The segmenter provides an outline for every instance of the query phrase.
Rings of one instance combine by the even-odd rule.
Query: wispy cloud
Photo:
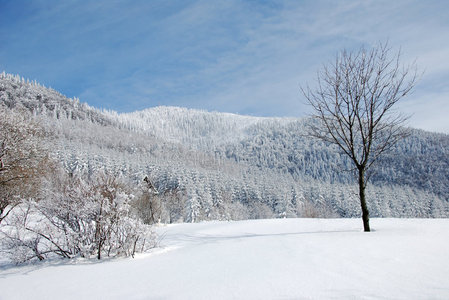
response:
[[[308,111],[302,102],[299,86],[313,81],[318,68],[333,58],[336,52],[343,48],[356,49],[363,45],[373,45],[388,38],[394,49],[402,48],[406,63],[417,59],[418,66],[426,72],[412,97],[403,103],[406,111],[414,114],[411,125],[427,129],[449,132],[449,123],[443,118],[428,118],[448,108],[449,92],[445,87],[449,77],[449,4],[445,1],[398,0],[394,1],[217,1],[193,0],[189,1],[34,1],[26,6],[18,0],[11,3],[0,2],[0,37],[4,42],[0,47],[0,68],[51,85],[69,96],[77,96],[92,105],[123,111],[137,110],[156,105],[174,105],[267,116],[302,116]]]

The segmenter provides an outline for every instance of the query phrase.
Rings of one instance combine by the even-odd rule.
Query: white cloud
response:
[[[127,111],[158,104],[166,104],[263,115],[300,116],[308,109],[302,105],[299,84],[313,83],[317,70],[343,48],[356,49],[363,45],[374,45],[387,39],[395,49],[402,48],[404,63],[417,59],[418,66],[425,72],[407,111],[416,115],[411,121],[413,126],[448,132],[448,126],[441,120],[437,126],[435,116],[444,111],[448,93],[445,87],[449,78],[449,4],[445,1],[427,1],[409,0],[311,1],[254,2],[248,1],[199,1],[161,1],[116,2],[102,1],[87,4],[76,1],[51,3],[46,1],[34,2],[35,9],[29,19],[18,19],[14,26],[1,23],[7,33],[0,57],[7,71],[24,70],[33,78],[55,87],[69,88],[61,92],[99,106]]]
[[[431,95],[420,93],[421,99],[413,99],[413,105],[407,105],[406,112],[414,115],[410,121],[412,126],[432,130],[449,132],[449,125],[446,120],[448,98],[440,83],[446,84],[449,74],[449,65],[445,57],[449,56],[448,38],[439,42],[449,31],[446,20],[427,20],[439,7],[407,1],[399,1],[392,3],[384,1],[361,1],[334,5],[330,2],[325,5],[288,7],[275,17],[257,19],[259,27],[248,34],[248,42],[239,50],[224,57],[216,64],[210,66],[206,73],[226,73],[233,64],[237,66],[232,74],[233,80],[210,92],[206,97],[220,104],[220,110],[227,105],[232,106],[232,110],[257,111],[263,111],[279,115],[302,115],[307,108],[298,103],[300,96],[298,86],[314,80],[316,70],[334,56],[336,52],[344,47],[352,49],[365,45],[374,45],[381,41],[388,39],[394,50],[403,49],[403,62],[407,64],[416,58],[421,70],[426,70],[420,90],[436,88]],[[434,80],[430,86],[429,79]]]

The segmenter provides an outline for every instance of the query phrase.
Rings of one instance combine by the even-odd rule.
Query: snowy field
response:
[[[157,229],[162,236],[161,247],[148,254],[143,254],[134,259],[118,259],[100,262],[83,260],[50,262],[18,267],[3,266],[0,270],[0,299],[449,299],[449,219],[374,219],[370,222],[375,232],[361,233],[362,222],[358,219],[277,219],[234,222],[211,222],[162,226]]]

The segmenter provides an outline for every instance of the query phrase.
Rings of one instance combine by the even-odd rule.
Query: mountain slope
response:
[[[260,118],[171,107],[158,107],[127,114],[98,110],[80,102],[76,99],[68,99],[55,91],[4,73],[0,77],[0,102],[13,109],[23,107],[39,118],[56,136],[51,147],[54,155],[70,173],[90,176],[102,169],[140,181],[148,175],[161,194],[175,194],[180,208],[174,216],[168,204],[162,200],[165,211],[161,218],[164,222],[227,219],[310,216],[333,216],[354,217],[360,215],[355,185],[348,160],[334,148],[305,136],[306,119]],[[411,137],[403,141],[380,161],[367,192],[372,216],[447,217],[449,213],[448,195],[449,161],[449,136],[415,130]]]

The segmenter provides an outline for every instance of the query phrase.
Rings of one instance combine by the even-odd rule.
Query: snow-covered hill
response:
[[[210,112],[177,107],[168,107],[160,106],[130,113],[125,113],[119,114],[115,112],[105,112],[121,126],[134,131],[146,132],[146,134],[156,136],[172,142],[179,143],[200,149],[207,150],[221,144],[237,142],[242,139],[248,136],[248,128],[255,124],[262,122],[265,118],[252,117],[226,113]]]
[[[75,99],[69,99],[57,92],[16,76],[2,73],[0,77],[0,102],[11,108],[25,107],[40,119],[56,136],[50,147],[54,155],[70,173],[91,175],[102,169],[140,181],[146,176],[150,177],[160,193],[175,193],[183,207],[176,216],[162,217],[163,222],[309,216],[336,217],[357,217],[360,211],[356,195],[356,188],[349,161],[333,147],[305,136],[306,119],[276,118],[261,118],[172,107],[156,107],[137,112],[124,114],[96,109]],[[449,135],[414,130],[412,136],[403,141],[380,161],[372,177],[372,183],[368,188],[368,201],[372,216],[431,217],[449,217]]]
[[[1,299],[218,299],[449,299],[449,241],[447,234],[449,227],[449,219],[372,219],[372,226],[375,231],[370,233],[361,232],[360,221],[355,219],[278,219],[234,222],[206,222],[195,224],[177,224],[157,228],[162,237],[160,248],[135,258],[99,262],[80,260],[75,262],[57,261],[19,267],[3,267],[0,272]]]

